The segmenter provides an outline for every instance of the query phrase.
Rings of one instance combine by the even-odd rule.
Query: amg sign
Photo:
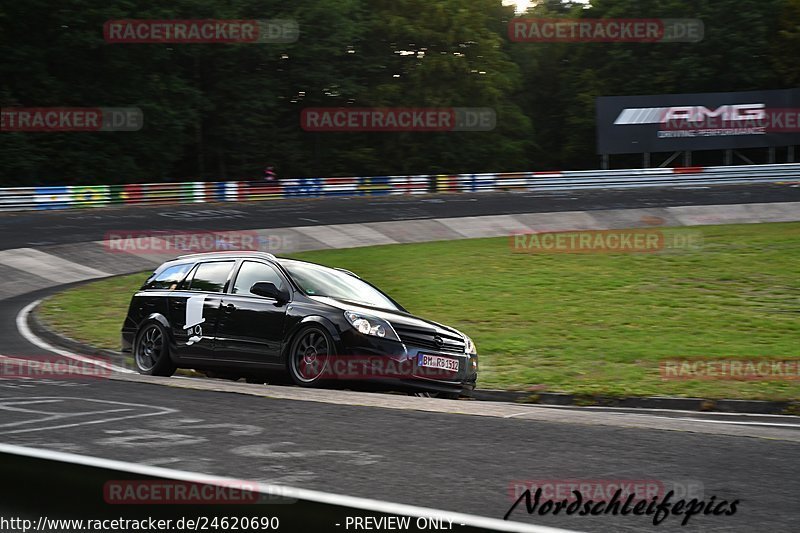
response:
[[[719,119],[730,122],[741,122],[755,120],[761,120],[766,118],[766,105],[762,103],[756,104],[725,105],[715,110],[711,110],[703,106],[683,106],[655,108],[627,108],[622,111],[613,124],[650,124],[655,123],[668,124],[672,122],[683,120],[683,121],[701,123],[708,119]]]
[[[791,90],[642,96],[616,97],[601,97],[597,99],[597,150],[599,154],[607,154],[730,149],[795,145],[800,143],[800,88]]]

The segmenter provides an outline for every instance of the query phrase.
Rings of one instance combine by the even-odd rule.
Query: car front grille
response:
[[[438,331],[433,329],[413,328],[405,326],[399,326],[395,325],[394,328],[401,340],[406,345],[442,353],[463,354],[465,349],[465,344],[463,338],[457,335],[448,332]],[[437,336],[442,341],[437,343]]]

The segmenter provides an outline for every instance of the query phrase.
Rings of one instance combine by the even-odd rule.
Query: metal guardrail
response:
[[[342,196],[425,194],[447,192],[477,192],[520,189],[533,191],[722,185],[800,181],[800,164],[763,165],[575,171],[495,173],[447,175],[386,176],[341,178],[290,178],[273,185],[255,181],[198,182],[110,185],[0,188],[0,211],[13,211],[99,207],[114,205],[160,204],[252,201],[276,199]]]

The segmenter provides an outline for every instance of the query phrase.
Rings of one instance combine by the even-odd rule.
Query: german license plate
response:
[[[458,372],[459,368],[459,360],[455,358],[423,354],[418,354],[418,366],[423,367],[440,369],[452,372]]]

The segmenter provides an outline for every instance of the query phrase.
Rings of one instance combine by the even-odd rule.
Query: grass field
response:
[[[686,357],[737,358],[798,358],[800,349],[800,223],[697,227],[692,232],[702,231],[703,243],[699,249],[666,251],[654,254],[512,254],[507,238],[409,244],[301,253],[295,257],[350,269],[382,288],[414,313],[457,327],[474,338],[481,356],[480,388],[536,389],[584,394],[689,396],[713,398],[800,399],[800,381],[662,380],[659,361]],[[49,323],[73,337],[105,348],[118,348],[119,331],[130,297],[147,275],[139,274],[88,284],[57,295],[43,304],[40,315]]]

